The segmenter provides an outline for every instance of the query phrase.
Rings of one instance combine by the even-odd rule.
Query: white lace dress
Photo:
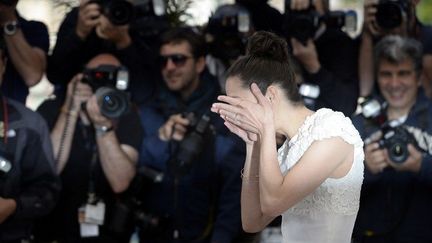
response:
[[[363,162],[364,158],[363,147],[363,143],[359,134],[352,124],[350,119],[346,117],[340,112],[335,112],[329,109],[320,109],[312,115],[308,117],[300,128],[297,134],[289,141],[288,140],[278,149],[278,158],[281,170],[284,175],[296,164],[313,141],[334,137],[340,137],[345,141],[354,146],[354,159],[353,164],[348,174],[341,178],[336,179],[330,178],[326,179],[318,188],[304,199],[282,214],[282,227],[283,243],[349,243],[350,241],[355,220],[359,207],[360,192],[363,179]]]

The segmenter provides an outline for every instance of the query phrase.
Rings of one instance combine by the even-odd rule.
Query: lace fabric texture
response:
[[[291,140],[287,141],[278,149],[278,158],[281,170],[284,175],[289,173],[290,169],[295,165],[314,141],[335,137],[340,137],[346,142],[354,146],[354,156],[353,163],[350,170],[344,177],[336,179],[330,178],[326,179],[315,191],[285,212],[282,216],[282,230],[284,242],[288,243],[297,242],[350,242],[351,235],[357,213],[359,208],[360,192],[363,179],[363,162],[364,158],[363,147],[363,142],[358,132],[352,124],[350,119],[346,117],[340,112],[335,112],[329,109],[320,109],[312,115],[308,117],[300,128],[298,132]]]

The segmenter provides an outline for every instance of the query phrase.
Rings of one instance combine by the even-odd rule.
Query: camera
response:
[[[408,158],[409,154],[408,147],[407,147],[409,143],[413,144],[416,148],[420,149],[413,135],[402,125],[392,126],[391,122],[387,118],[385,114],[385,110],[378,100],[368,97],[365,101],[360,104],[361,108],[361,113],[366,119],[379,127],[382,133],[382,138],[378,142],[381,148],[386,148],[388,152],[388,155],[391,160],[396,163],[402,163]]]
[[[3,175],[8,173],[12,168],[12,163],[5,157],[1,155],[0,156],[0,175]]]
[[[317,85],[309,83],[304,82],[299,85],[299,92],[302,97],[306,107],[310,109],[315,110],[316,108],[316,101],[320,94],[320,87]]]
[[[376,7],[377,11],[375,15],[378,26],[384,29],[392,29],[397,27],[401,25],[404,19],[409,13],[409,0],[381,0]]]
[[[96,68],[84,70],[83,75],[82,82],[90,85],[97,99],[101,114],[108,118],[118,118],[127,112],[129,108],[129,98],[126,92],[129,85],[129,75],[128,71],[125,67],[121,66],[120,67],[111,65],[101,65]]]
[[[165,224],[169,221],[167,217],[154,215],[143,210],[143,205],[145,198],[145,187],[151,183],[161,183],[164,177],[163,173],[147,166],[141,166],[137,171],[137,173],[128,189],[121,199],[115,204],[108,221],[109,222],[108,227],[113,231],[119,233],[123,233],[131,230],[137,227],[141,230],[150,231],[154,232],[164,228]]]
[[[177,149],[173,162],[174,172],[182,172],[186,169],[189,168],[202,152],[206,136],[210,130],[210,122],[211,120],[209,115],[203,114],[198,120],[195,113],[191,112],[182,115],[189,120],[189,125],[186,133],[184,139],[180,143]]]
[[[0,176],[4,176],[8,174],[11,170],[13,167],[12,161],[14,161],[13,151],[8,151],[7,148],[4,143],[0,143]]]
[[[409,143],[416,145],[417,143],[415,139],[412,134],[407,131],[403,126],[392,127],[388,125],[381,128],[383,135],[382,139],[378,142],[381,148],[387,148],[389,158],[396,163],[402,163],[408,158],[409,154],[408,147],[407,147]]]
[[[7,6],[11,6],[17,3],[17,0],[0,0],[0,4],[6,5]]]
[[[326,24],[327,28],[331,28],[340,29],[347,32],[355,32],[357,25],[357,16],[356,12],[352,10],[346,11],[327,11],[324,15],[320,15],[312,4],[310,4],[308,9],[302,10],[292,10],[289,8],[290,4],[289,0],[286,1],[285,17],[283,25],[283,32],[286,38],[295,38],[305,45],[308,39],[313,39],[321,24]]]
[[[145,0],[142,4],[138,4],[134,5],[130,1],[126,0],[92,0],[88,3],[96,3],[100,5],[102,10],[101,11],[110,21],[113,25],[124,25],[128,24],[141,17],[154,14],[157,15],[163,15],[165,12],[165,4],[163,0]]]
[[[237,59],[239,56],[244,54],[246,45],[247,38],[251,32],[252,27],[250,13],[246,8],[236,4],[227,4],[219,7],[214,14],[210,17],[207,25],[204,31],[205,34],[205,38],[209,48],[209,53],[213,56],[220,59],[226,66],[230,66],[230,61]]]

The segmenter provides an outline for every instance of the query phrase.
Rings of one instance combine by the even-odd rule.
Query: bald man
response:
[[[41,228],[48,229],[53,239],[62,242],[126,242],[129,236],[127,233],[123,234],[114,233],[110,226],[116,219],[111,217],[117,195],[125,191],[128,187],[136,172],[135,167],[142,138],[142,130],[137,113],[133,109],[116,119],[112,119],[103,115],[97,101],[94,88],[90,86],[87,82],[83,82],[83,74],[79,73],[72,78],[68,85],[67,93],[65,98],[52,100],[43,103],[38,110],[46,119],[51,129],[51,133],[57,170],[63,182],[63,189],[58,206],[47,222]],[[100,54],[87,62],[86,69],[94,69],[104,65],[115,69],[121,66],[120,60],[109,54]],[[37,234],[40,240],[43,235]]]

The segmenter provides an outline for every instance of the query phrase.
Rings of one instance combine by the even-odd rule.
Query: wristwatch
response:
[[[19,23],[16,21],[9,21],[3,25],[3,31],[5,35],[11,36],[15,34],[20,26],[19,27]]]
[[[102,136],[111,131],[113,131],[113,126],[107,127],[109,126],[95,126],[96,135],[99,137],[100,136]]]

